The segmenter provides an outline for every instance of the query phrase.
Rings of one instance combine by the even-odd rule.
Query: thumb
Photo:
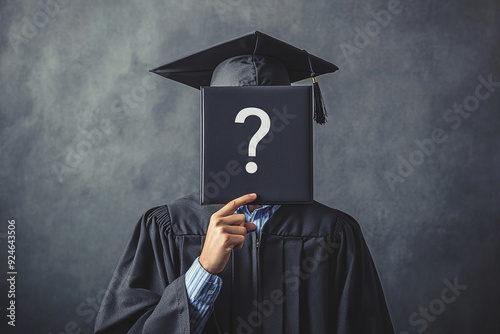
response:
[[[256,225],[253,223],[245,223],[245,229],[246,227],[247,231],[251,231],[256,230]]]

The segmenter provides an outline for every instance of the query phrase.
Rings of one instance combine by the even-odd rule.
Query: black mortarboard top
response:
[[[326,112],[316,77],[323,74],[335,72],[339,68],[335,65],[303,50],[261,32],[256,31],[234,39],[215,45],[204,50],[168,63],[151,70],[154,73],[198,89],[203,86],[213,85],[212,78],[214,72],[219,65],[225,61],[235,57],[248,55],[261,56],[275,60],[284,66],[288,72],[289,82],[291,83],[312,77],[313,82],[315,103],[314,118],[318,124],[326,123]],[[254,85],[262,85],[261,80],[257,80]]]

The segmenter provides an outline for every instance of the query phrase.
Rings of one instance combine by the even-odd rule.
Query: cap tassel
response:
[[[321,90],[317,81],[316,76],[312,76],[314,96],[314,113],[313,118],[315,122],[322,125],[326,123],[326,118],[328,115],[327,111],[325,107],[324,102],[322,95]]]
[[[313,118],[316,123],[322,125],[326,123],[326,119],[328,115],[324,102],[319,84],[317,80],[316,75],[312,67],[311,61],[308,51],[304,50],[306,52],[308,60],[311,73],[312,83],[313,81],[314,103],[314,113]]]

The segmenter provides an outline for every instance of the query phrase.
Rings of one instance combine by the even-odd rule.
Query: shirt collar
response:
[[[244,205],[239,207],[236,211],[236,213],[241,214],[245,214],[245,215],[248,221],[249,220],[259,213],[263,214],[268,212],[272,210],[272,208],[276,205],[262,205],[262,207],[255,209],[251,214],[250,212],[247,205]]]

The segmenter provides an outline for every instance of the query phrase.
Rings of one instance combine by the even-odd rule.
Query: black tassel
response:
[[[328,115],[327,111],[325,107],[324,102],[321,91],[319,85],[315,76],[313,76],[312,79],[313,83],[314,99],[314,114],[313,118],[315,122],[322,125],[326,123],[326,118]]]
[[[309,53],[305,50],[302,50],[306,53],[311,73],[311,77],[313,82],[314,100],[314,113],[313,118],[316,123],[322,125],[326,123],[326,117],[328,116],[320,88],[316,78],[316,75],[313,69]]]

